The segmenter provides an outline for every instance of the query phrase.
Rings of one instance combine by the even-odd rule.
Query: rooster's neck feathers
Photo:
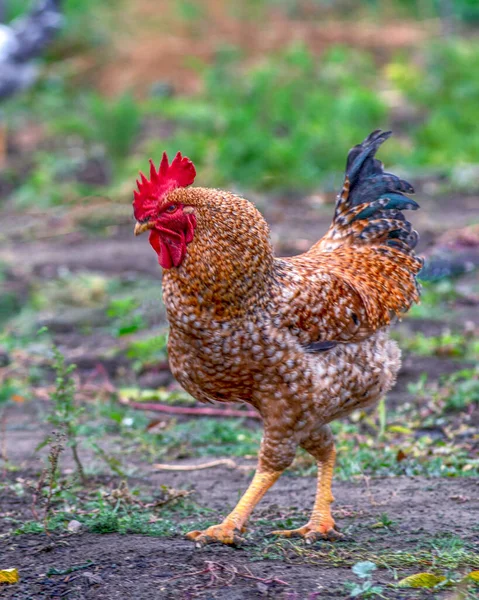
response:
[[[165,285],[174,287],[176,293],[182,297],[182,302],[199,302],[205,305],[209,303],[218,308],[217,313],[225,312],[225,317],[246,310],[250,302],[262,303],[258,295],[258,289],[268,289],[268,284],[273,274],[273,265],[274,261],[268,225],[262,216],[252,203],[231,193],[214,189],[198,188],[193,187],[188,189],[180,188],[168,193],[168,201],[193,207],[197,223],[193,240],[188,246],[188,252],[180,268],[165,271],[163,275]],[[265,288],[260,287],[263,281]]]

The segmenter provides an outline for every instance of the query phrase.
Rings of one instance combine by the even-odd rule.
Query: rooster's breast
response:
[[[200,401],[240,402],[239,401],[251,402],[252,389],[254,384],[254,372],[257,367],[245,351],[245,332],[238,328],[226,327],[224,323],[217,327],[198,328],[193,330],[171,324],[168,344],[169,360],[172,373],[186,391]]]

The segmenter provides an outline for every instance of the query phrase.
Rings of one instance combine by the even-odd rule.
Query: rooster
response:
[[[210,543],[239,544],[247,520],[255,506],[293,460],[299,445],[315,458],[318,468],[317,495],[309,522],[299,529],[273,532],[285,536],[303,537],[307,543],[341,537],[330,510],[335,448],[329,422],[376,403],[394,385],[400,365],[400,350],[388,336],[389,323],[420,299],[416,277],[423,263],[413,252],[419,237],[401,211],[419,208],[417,203],[405,195],[415,191],[409,183],[386,171],[374,154],[391,133],[376,131],[349,152],[344,183],[336,203],[333,221],[327,233],[305,253],[291,258],[274,257],[267,223],[251,202],[226,191],[191,187],[196,174],[192,161],[178,153],[170,165],[165,153],[158,170],[150,160],[150,180],[141,173],[134,196],[135,236],[150,230],[150,242],[163,269],[163,296],[170,327],[168,347],[171,370],[182,386],[199,401],[246,402],[257,408],[265,424],[256,473],[246,493],[221,524],[187,534],[199,546]]]

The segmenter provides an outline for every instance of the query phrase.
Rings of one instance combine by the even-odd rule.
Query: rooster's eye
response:
[[[177,209],[178,208],[177,205],[173,204],[173,205],[168,206],[165,211],[167,213],[174,213]]]

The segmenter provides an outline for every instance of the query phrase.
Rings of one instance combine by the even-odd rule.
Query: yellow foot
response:
[[[302,537],[307,544],[312,544],[319,540],[337,541],[341,539],[345,536],[339,532],[335,525],[334,521],[319,525],[313,525],[309,523],[300,528],[292,530],[281,530],[272,532],[273,535],[288,537]]]
[[[239,535],[240,531],[232,524],[228,523],[223,523],[218,525],[212,526],[203,531],[193,531],[186,534],[187,539],[195,542],[196,547],[200,548],[208,544],[217,543],[221,543],[234,546],[241,545],[245,540]]]

